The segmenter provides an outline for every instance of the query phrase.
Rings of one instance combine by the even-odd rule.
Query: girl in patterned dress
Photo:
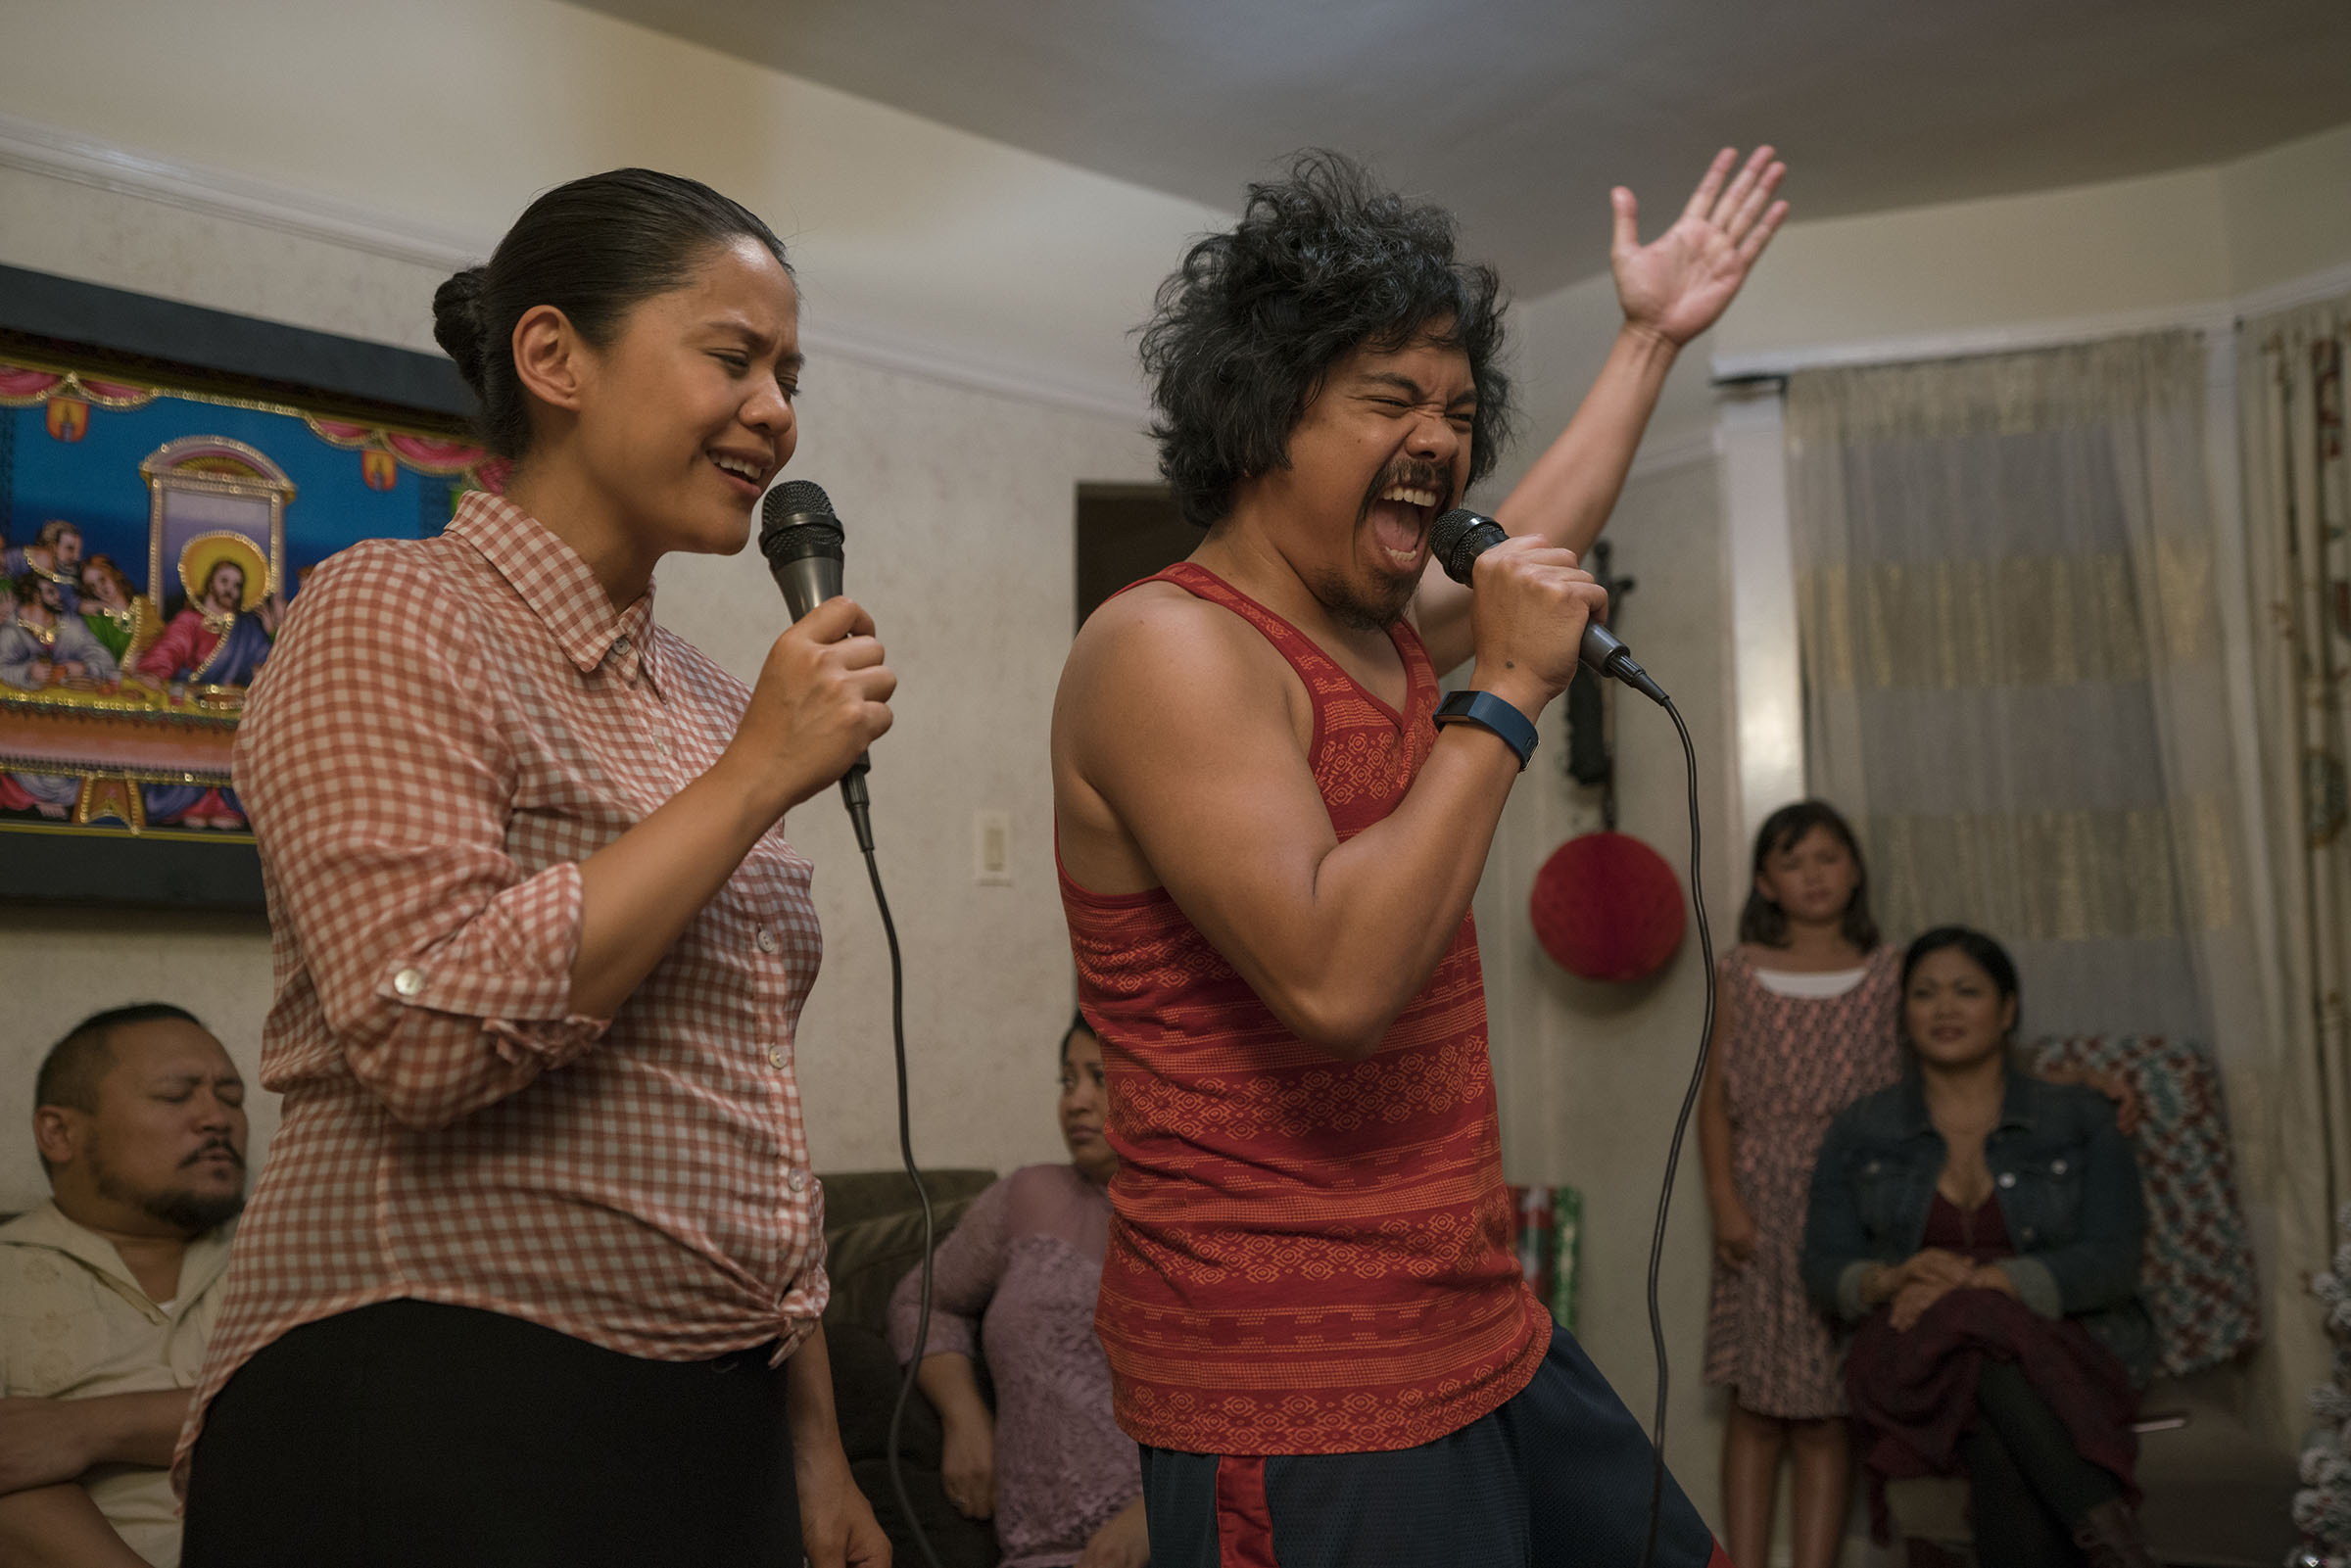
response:
[[[1731,1389],[1722,1466],[1725,1545],[1734,1563],[1758,1568],[1767,1561],[1782,1457],[1794,1463],[1794,1561],[1798,1568],[1833,1568],[1842,1545],[1851,1479],[1839,1348],[1830,1320],[1811,1304],[1799,1275],[1806,1202],[1815,1156],[1829,1122],[1846,1105],[1895,1081],[1899,953],[1882,945],[1868,909],[1866,873],[1851,829],[1832,806],[1811,799],[1782,808],[1765,822],[1754,845],[1752,889],[1742,914],[1739,946],[1721,962],[1714,1053],[1702,1099],[1701,1133],[1715,1245],[1705,1381]]]

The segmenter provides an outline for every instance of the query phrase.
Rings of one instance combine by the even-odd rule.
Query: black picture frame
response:
[[[0,265],[0,350],[11,346],[113,363],[126,371],[197,386],[236,386],[361,415],[462,420],[471,410],[471,395],[447,357],[173,302],[37,271]],[[260,912],[265,908],[259,855],[249,837],[212,843],[115,835],[0,834],[0,894],[17,903]]]

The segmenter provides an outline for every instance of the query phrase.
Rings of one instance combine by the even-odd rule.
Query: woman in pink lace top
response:
[[[1105,1190],[1118,1161],[1102,1134],[1107,1102],[1099,1043],[1080,1019],[1063,1038],[1059,1119],[1072,1162],[1024,1167],[986,1189],[936,1251],[933,1315],[918,1384],[941,1414],[944,1437],[942,1478],[949,1500],[969,1518],[994,1518],[1006,1568],[1140,1568],[1148,1559],[1137,1447],[1113,1422],[1108,1363],[1092,1329],[1111,1213]],[[912,1351],[919,1288],[919,1270],[900,1281],[889,1307],[890,1336],[901,1360]],[[975,1345],[984,1355],[996,1393],[992,1417],[980,1390],[973,1360]]]

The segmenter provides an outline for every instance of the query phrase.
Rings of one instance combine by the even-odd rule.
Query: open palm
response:
[[[1639,242],[1637,198],[1620,186],[1611,191],[1614,223],[1610,260],[1620,303],[1628,323],[1655,332],[1679,347],[1711,326],[1739,291],[1751,266],[1787,215],[1788,203],[1772,199],[1787,170],[1767,145],[1756,148],[1733,178],[1736,149],[1725,149],[1716,156],[1677,220],[1646,247]]]

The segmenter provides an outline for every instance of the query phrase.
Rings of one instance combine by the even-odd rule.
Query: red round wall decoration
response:
[[[1687,927],[1686,900],[1677,877],[1662,857],[1641,840],[1619,832],[1596,832],[1570,839],[1555,851],[1535,878],[1528,912],[1539,941],[1552,958],[1570,972],[1587,978],[1615,981],[1637,980],[1660,969],[1679,947]]]

